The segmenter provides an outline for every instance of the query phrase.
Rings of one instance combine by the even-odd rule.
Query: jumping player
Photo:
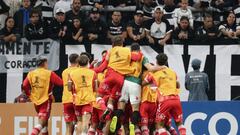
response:
[[[27,95],[27,97],[28,95],[33,103],[34,103],[35,109],[38,114],[39,119],[39,123],[33,128],[31,135],[38,135],[41,131],[42,135],[48,135],[48,127],[47,129],[48,124],[48,120],[50,116],[51,106],[53,98],[52,91],[54,85],[62,86],[64,84],[63,83],[60,77],[59,77],[53,72],[47,69],[48,67],[48,63],[47,58],[43,57],[40,57],[37,62],[38,67],[34,70],[29,72],[23,83],[23,89]]]

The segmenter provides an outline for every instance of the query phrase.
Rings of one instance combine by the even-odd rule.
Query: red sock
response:
[[[158,134],[159,135],[168,135],[166,130],[163,128],[157,130]]]
[[[135,135],[141,135],[141,130],[140,129],[136,129],[135,131]]]
[[[178,135],[176,131],[172,126],[169,131],[171,135]]]
[[[38,135],[40,132],[42,128],[43,127],[39,124],[40,125],[35,126],[32,131],[31,134],[32,135]]]
[[[178,127],[178,132],[179,130],[180,135],[186,135],[186,128],[182,125]]]
[[[96,132],[95,129],[94,130],[91,126],[88,131],[88,135],[95,135]]]

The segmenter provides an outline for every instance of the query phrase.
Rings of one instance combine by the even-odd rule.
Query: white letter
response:
[[[196,119],[204,120],[208,117],[207,116],[205,113],[199,112],[197,113],[193,113],[186,118],[185,121],[184,125],[185,125],[187,132],[186,134],[189,135],[194,135],[193,131],[192,133],[192,127],[191,129],[193,121],[198,120]]]
[[[21,128],[20,126],[21,122],[27,122],[27,117],[21,116],[17,117],[15,117],[14,120],[14,135],[19,135],[23,133],[26,134],[26,128]]]
[[[221,100],[219,101],[226,100],[228,101],[231,100],[231,85],[238,86],[240,86],[240,81],[239,76],[231,76],[231,71],[232,55],[235,54],[240,54],[240,49],[239,45],[230,45],[224,46],[220,45],[222,46],[214,46],[214,52],[216,55],[216,69],[215,90],[215,100]]]
[[[58,134],[60,130],[59,129],[57,126],[57,122],[61,120],[61,118],[59,117],[52,117],[52,135],[57,135],[57,132]]]
[[[237,135],[238,129],[238,123],[236,119],[232,114],[225,112],[220,112],[218,113],[217,113],[214,115],[213,116],[210,120],[208,125],[209,133],[211,135],[218,135],[218,132],[216,130],[216,126],[217,122],[221,119],[225,119],[228,120],[229,124],[230,122],[230,130],[228,134],[229,135]]]

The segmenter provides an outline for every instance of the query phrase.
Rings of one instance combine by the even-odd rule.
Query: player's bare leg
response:
[[[82,131],[81,135],[87,135],[90,121],[91,117],[91,114],[89,113],[87,113],[83,115],[82,118],[82,126],[81,124],[82,128],[81,133]]]
[[[73,135],[74,130],[74,126],[73,122],[66,122],[66,135]]]
[[[46,129],[45,127],[47,127],[48,120],[47,120],[40,118],[39,119],[39,124],[34,127],[32,131],[31,135],[38,135],[41,131],[41,130],[45,128]]]

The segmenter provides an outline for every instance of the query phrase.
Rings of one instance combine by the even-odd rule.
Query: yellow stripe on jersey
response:
[[[73,97],[72,92],[68,90],[68,82],[70,73],[76,69],[78,68],[76,67],[69,67],[62,72],[63,86],[64,84],[63,88],[62,103],[73,103]]]
[[[28,79],[30,83],[31,87],[31,93],[30,98],[33,103],[37,105],[39,105],[43,103],[49,99],[48,90],[49,92],[50,79],[51,75],[51,71],[48,70],[43,68],[38,68],[34,70],[29,72],[27,76]]]

